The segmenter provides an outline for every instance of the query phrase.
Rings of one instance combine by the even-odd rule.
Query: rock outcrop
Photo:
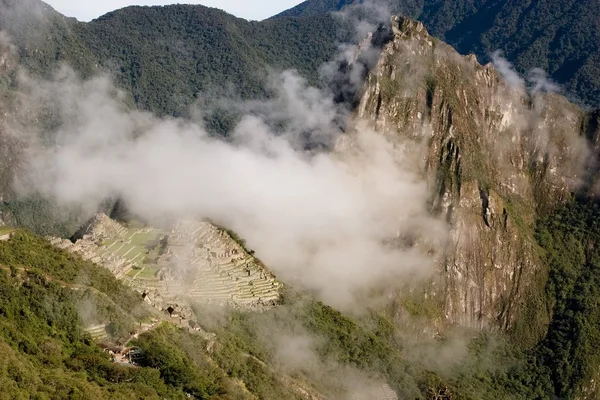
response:
[[[518,81],[511,87],[491,64],[481,66],[473,56],[462,57],[450,47],[430,36],[421,23],[394,16],[392,22],[394,37],[383,48],[379,61],[366,77],[366,88],[357,110],[357,117],[371,122],[374,127],[392,139],[420,144],[423,150],[419,168],[431,187],[431,212],[448,222],[452,236],[441,270],[441,290],[436,288],[436,295],[442,296],[446,321],[472,327],[495,326],[504,329],[511,328],[525,304],[527,292],[544,273],[533,236],[536,217],[552,209],[587,182],[583,172],[590,161],[590,145],[597,136],[592,117],[559,95],[526,89]]]

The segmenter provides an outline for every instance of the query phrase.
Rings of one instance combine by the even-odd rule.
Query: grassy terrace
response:
[[[153,280],[160,269],[156,264],[156,260],[160,254],[161,248],[160,240],[164,232],[156,229],[146,229],[142,226],[129,226],[127,231],[123,235],[106,240],[98,250],[98,255],[106,255],[113,254],[135,263],[136,267],[127,272],[124,279],[131,285],[136,279],[147,280]]]
[[[111,253],[127,259],[131,261],[136,261],[138,265],[142,265],[146,259],[151,260],[158,256],[159,248],[158,240],[163,232],[158,230],[152,229],[146,232],[136,229],[129,229],[121,238],[112,238],[104,242],[102,248],[98,250],[100,254],[104,254]]]
[[[153,264],[144,264],[138,269],[133,269],[125,275],[129,278],[150,279],[154,278],[160,269],[157,265]]]
[[[3,235],[10,233],[16,230],[14,229],[16,228],[8,227],[0,227],[0,236]]]

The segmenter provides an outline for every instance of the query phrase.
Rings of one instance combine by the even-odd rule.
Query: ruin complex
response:
[[[247,308],[268,307],[279,303],[281,285],[259,260],[250,254],[224,230],[206,221],[187,221],[178,223],[166,231],[149,227],[132,228],[113,220],[104,214],[97,214],[71,240],[49,237],[49,241],[56,246],[79,255],[83,258],[109,269],[114,275],[139,292],[146,302],[163,311],[169,307],[180,310],[186,310],[191,302],[209,303]],[[192,311],[182,312],[187,315]]]

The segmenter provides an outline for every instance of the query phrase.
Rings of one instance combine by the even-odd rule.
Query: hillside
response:
[[[251,22],[236,18],[222,11],[201,6],[176,5],[165,7],[130,7],[113,12],[89,23],[82,23],[62,15],[39,0],[12,1],[0,1],[0,29],[9,33],[0,50],[7,61],[2,66],[3,78],[0,87],[2,98],[0,108],[8,116],[6,124],[25,125],[47,139],[64,121],[53,105],[37,104],[33,114],[26,111],[32,104],[20,104],[16,93],[26,91],[18,77],[19,68],[25,68],[32,77],[55,80],[61,67],[66,64],[84,79],[106,73],[126,95],[123,101],[129,107],[151,112],[157,116],[189,117],[193,106],[200,106],[208,131],[222,136],[232,130],[240,112],[228,106],[234,101],[263,99],[273,92],[268,74],[291,68],[296,69],[314,84],[319,82],[318,68],[335,53],[340,31],[329,15],[300,20],[293,18],[277,21]],[[33,195],[18,201],[0,205],[3,213],[20,224],[30,226],[35,221],[37,233],[70,236],[85,219],[77,217],[76,209],[57,226],[54,206],[38,196]],[[19,166],[19,142],[11,132],[23,129],[4,126],[0,139],[0,151],[5,154],[0,171],[0,199],[13,200],[12,180],[14,172]]]
[[[318,80],[318,68],[334,54],[338,43],[348,38],[348,28],[327,14],[353,2],[325,1],[308,1],[273,18],[262,22],[249,22],[236,18],[221,11],[200,6],[130,7],[113,12],[89,23],[80,23],[61,15],[39,1],[16,2],[4,0],[0,24],[13,38],[19,49],[19,61],[31,70],[45,74],[50,73],[57,61],[66,61],[84,76],[99,70],[110,72],[139,108],[162,115],[185,116],[199,93],[250,99],[267,95],[264,84],[268,68],[277,70],[295,68],[314,83]],[[597,105],[600,84],[597,80],[598,59],[593,44],[599,41],[598,21],[594,19],[596,2],[592,0],[562,3],[539,1],[527,7],[527,2],[430,1],[391,2],[389,7],[392,12],[419,18],[433,35],[449,43],[462,54],[475,53],[481,61],[488,61],[490,52],[500,49],[522,74],[533,68],[543,68],[563,87],[566,93],[579,98],[589,105]],[[219,116],[209,122],[222,133],[231,125],[223,110],[218,110]],[[39,45],[50,37],[52,45]],[[548,22],[543,26],[536,24],[538,20]]]
[[[59,13],[42,1],[36,0],[17,1],[13,0],[1,0],[0,5],[0,28],[9,36],[4,38],[4,46],[7,41],[16,46],[17,62],[26,67],[32,73],[41,75],[50,76],[60,61],[67,61],[72,67],[86,77],[94,71],[95,57],[84,44],[75,30],[77,23],[76,19],[66,17]]]
[[[595,326],[598,299],[590,273],[596,269],[594,249],[597,242],[597,202],[586,199],[585,191],[597,178],[587,169],[596,165],[599,132],[595,113],[588,113],[555,94],[528,92],[524,86],[509,87],[492,64],[480,65],[473,56],[457,57],[454,49],[430,36],[422,24],[398,17],[394,40],[385,45],[377,65],[366,78],[365,90],[356,114],[402,143],[426,139],[427,145],[420,154],[424,161],[421,172],[428,180],[431,193],[431,211],[446,220],[451,233],[448,246],[423,307],[432,302],[442,310],[443,321],[480,329],[494,325],[505,331],[528,362],[527,371],[518,373],[523,382],[530,380],[532,393],[522,394],[522,398],[547,398],[549,393],[566,398],[596,398],[596,388],[593,382],[600,372],[598,353],[588,344],[597,333]]]
[[[136,368],[111,362],[108,353],[103,351],[88,332],[91,327],[101,326],[101,331],[94,329],[94,339],[102,338],[107,343],[131,336],[130,332],[155,318],[155,313],[144,307],[140,297],[118,282],[108,271],[81,260],[55,248],[42,239],[24,231],[17,231],[11,240],[0,242],[0,352],[0,380],[5,398],[45,398],[52,399],[75,398],[101,399],[106,398],[186,398],[185,392],[200,398],[211,398],[228,393],[239,399],[235,388],[219,370],[191,360],[182,347],[166,342],[160,333],[165,327],[141,337],[139,345],[145,352],[144,368]],[[178,375],[176,379],[157,370],[157,366],[168,368]],[[187,341],[201,340],[188,334]],[[145,341],[153,341],[152,347]]]
[[[196,6],[181,6],[163,7],[130,7],[110,13],[87,24],[78,26],[79,36],[104,67],[116,74],[121,85],[132,93],[138,107],[159,113],[177,116],[185,112],[198,93],[216,91],[225,95],[229,91],[246,99],[264,97],[267,66],[276,70],[295,68],[315,80],[317,67],[329,58],[334,50],[336,32],[329,16],[317,16],[308,20],[288,19],[258,23],[235,18],[219,10]]]
[[[52,399],[71,398],[143,398],[252,399],[335,399],[339,398],[378,399],[416,398],[430,399],[462,397],[475,399],[518,398],[545,388],[528,387],[521,382],[538,379],[518,353],[507,351],[500,337],[487,337],[465,332],[472,340],[472,348],[452,373],[433,370],[401,348],[415,342],[408,338],[399,343],[393,337],[400,332],[385,318],[376,314],[358,319],[351,318],[323,304],[288,290],[283,305],[261,313],[233,311],[223,320],[213,317],[214,310],[200,306],[195,310],[203,327],[216,333],[212,334],[186,328],[187,324],[153,323],[152,328],[139,336],[131,337],[129,331],[141,329],[137,323],[173,319],[143,308],[140,296],[119,283],[104,269],[72,256],[27,232],[18,230],[10,241],[0,241],[0,312],[3,317],[0,323],[0,377],[5,395],[14,397],[35,396]],[[301,328],[306,333],[320,338],[318,348],[305,348],[310,366],[291,369],[281,357],[279,339],[294,342],[294,332]],[[123,362],[116,364],[102,348],[117,349],[128,342],[121,337],[130,338],[129,346],[136,346],[142,353],[134,366]],[[500,370],[487,367],[490,358],[507,366]],[[106,332],[98,337],[97,324],[106,325]],[[428,344],[444,352],[444,344]],[[352,379],[364,379],[358,386]]]
[[[600,60],[596,45],[600,40],[600,20],[595,12],[599,6],[598,0],[570,1],[516,1],[430,0],[412,1],[380,0],[375,4],[387,4],[392,12],[419,19],[433,35],[450,44],[463,54],[475,53],[481,61],[488,62],[491,51],[502,50],[505,57],[513,63],[519,72],[525,74],[534,68],[540,68],[548,72],[551,77],[562,86],[566,94],[578,98],[588,105],[599,106],[600,90],[599,70]],[[309,0],[275,17],[309,17],[341,9],[347,5],[358,3],[351,1],[335,1]]]
[[[112,12],[86,24],[63,16],[38,0],[28,0],[24,3],[4,0],[0,23],[0,28],[8,32],[18,49],[19,62],[35,73],[50,76],[61,62],[66,62],[84,77],[101,71],[109,73],[130,96],[137,107],[160,115],[181,116],[188,115],[188,107],[194,104],[198,95],[204,93],[210,97],[254,99],[263,98],[268,94],[265,88],[269,70],[296,69],[315,83],[318,79],[317,68],[333,55],[339,31],[330,16],[324,15],[306,19],[289,18],[276,21],[252,22],[237,18],[220,10],[201,6],[177,5],[162,7],[129,7]]]
[[[528,88],[531,80],[511,85],[492,64],[482,64],[430,35],[422,23],[398,16],[372,33],[338,69],[339,99],[296,78],[285,81],[298,95],[260,104],[263,115],[248,114],[230,138],[212,137],[194,122],[184,119],[197,91],[228,95],[229,85],[243,98],[257,100],[271,95],[264,73],[267,64],[281,69],[296,65],[315,84],[318,64],[334,52],[338,30],[328,15],[289,17],[257,23],[244,22],[217,10],[194,6],[130,7],[84,24],[64,17],[40,3],[3,0],[16,17],[0,19],[15,35],[15,49],[2,42],[2,112],[22,118],[20,127],[46,140],[32,159],[48,198],[36,195],[15,201],[9,195],[0,208],[9,225],[27,225],[38,233],[64,236],[42,238],[20,228],[0,228],[0,273],[0,380],[13,397],[64,398],[147,398],[356,400],[441,399],[594,399],[599,397],[600,359],[600,281],[600,207],[594,199],[600,142],[599,112],[589,112],[560,95]],[[29,68],[35,76],[48,78],[61,61],[72,62],[84,77],[108,69],[129,99],[63,76],[54,83],[75,94],[62,111],[60,101],[44,92],[39,104],[19,110],[18,63]],[[26,161],[27,140],[1,130],[3,163]],[[468,1],[445,9],[438,25],[443,32],[466,15],[477,15]],[[246,104],[226,101],[208,127],[223,134],[235,125],[230,111]],[[314,152],[294,141],[326,133],[327,145]],[[341,4],[308,2],[293,12],[318,13]],[[2,185],[11,187],[12,170],[2,169]],[[67,205],[62,211],[52,206],[53,194]],[[98,199],[107,216],[89,208]],[[354,105],[351,115],[339,101]],[[38,31],[33,21],[46,21]]]

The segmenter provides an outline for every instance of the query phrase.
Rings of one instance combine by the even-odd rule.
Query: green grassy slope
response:
[[[595,343],[600,334],[600,306],[597,277],[600,207],[592,203],[575,203],[560,210],[539,224],[537,238],[545,250],[550,268],[549,278],[542,291],[552,319],[544,338],[534,346],[516,348],[520,338],[488,333],[442,331],[442,338],[422,342],[423,337],[415,336],[423,314],[416,311],[421,305],[411,302],[412,317],[402,324],[392,324],[394,312],[375,313],[353,318],[305,296],[288,291],[283,306],[261,313],[231,312],[223,319],[211,319],[209,310],[197,309],[200,321],[217,334],[215,342],[165,323],[134,341],[147,354],[140,368],[129,368],[110,363],[106,354],[99,350],[85,331],[86,326],[106,324],[110,335],[116,338],[126,336],[139,322],[148,320],[153,314],[143,307],[139,297],[119,282],[107,271],[51,246],[44,240],[19,229],[11,241],[0,242],[0,379],[4,391],[12,398],[140,398],[184,398],[186,392],[197,398],[247,398],[251,393],[261,398],[300,398],[289,381],[307,382],[308,387],[334,397],[342,394],[340,385],[308,368],[289,375],[282,369],[272,340],[273,332],[300,331],[314,339],[314,352],[322,368],[352,367],[370,376],[388,382],[401,396],[420,399],[451,398],[471,399],[574,398],[600,371],[600,355]],[[457,355],[451,367],[431,366],[436,354],[447,356],[449,350]],[[464,351],[453,350],[452,339],[461,336],[468,344]],[[415,347],[427,348],[429,356],[415,358]]]
[[[17,231],[12,241],[0,242],[0,382],[3,398],[26,399],[140,399],[184,399],[187,393],[199,398],[245,398],[240,393],[240,388],[230,382],[221,370],[200,358],[192,359],[190,354],[182,347],[165,341],[156,343],[150,348],[146,344],[163,329],[175,329],[167,326],[159,328],[157,333],[151,332],[140,337],[140,348],[147,350],[148,358],[143,368],[131,368],[111,363],[107,354],[98,349],[83,327],[106,322],[113,337],[121,337],[134,328],[138,321],[147,320],[152,314],[142,306],[140,297],[117,281],[108,271],[52,247],[42,239],[23,231]],[[179,336],[192,340],[191,334],[181,331]],[[166,353],[168,357],[161,360],[158,355]]]

